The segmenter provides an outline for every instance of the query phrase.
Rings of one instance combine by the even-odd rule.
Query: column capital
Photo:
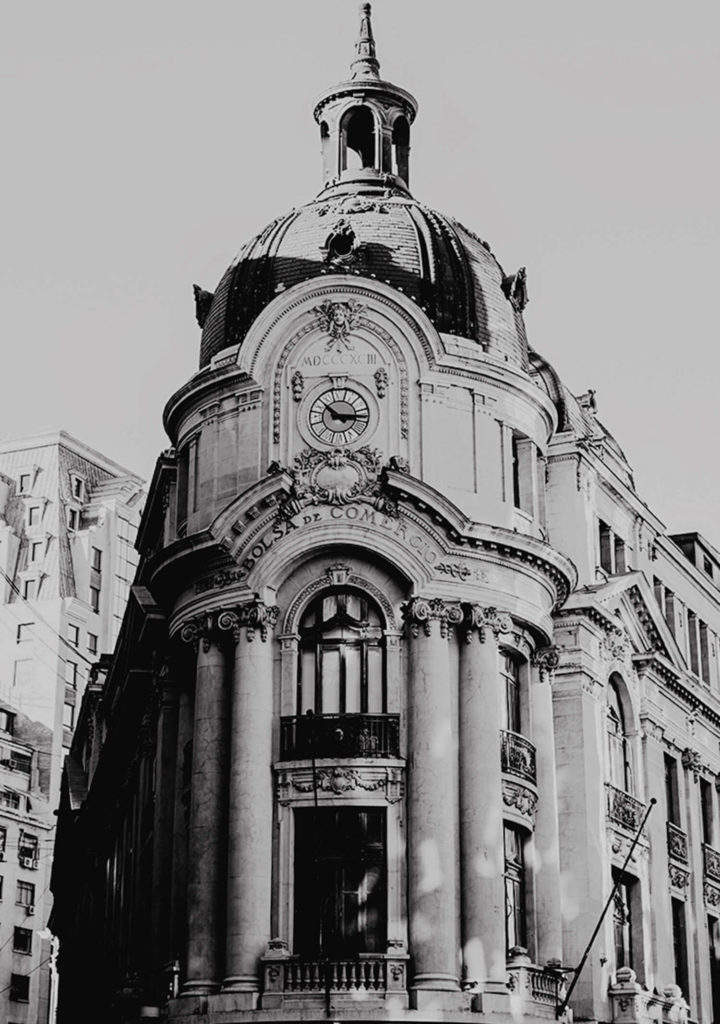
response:
[[[237,608],[238,626],[246,629],[246,637],[249,642],[253,641],[257,632],[259,632],[261,641],[265,642],[276,624],[279,616],[279,608],[275,606],[269,606],[259,599],[259,597]]]
[[[404,621],[409,626],[412,637],[417,638],[421,625],[426,636],[430,637],[432,633],[432,624],[434,620],[438,622],[441,637],[447,637],[449,625],[458,625],[462,621],[463,615],[461,605],[457,602],[447,601],[440,598],[413,597],[402,605],[401,609]]]
[[[267,640],[270,631],[275,627],[279,614],[279,609],[275,606],[269,606],[257,598],[243,604],[200,613],[187,619],[182,623],[179,634],[181,640],[192,644],[196,652],[201,642],[204,652],[208,651],[211,645],[229,639],[237,643],[240,638],[242,629],[246,628],[246,639],[252,643],[258,631],[263,642]]]
[[[534,650],[531,660],[532,665],[538,668],[540,681],[543,682],[547,678],[552,678],[553,674],[559,663],[559,652],[557,646],[551,645]]]
[[[463,615],[461,628],[464,635],[465,643],[471,643],[473,631],[477,631],[480,642],[484,642],[487,630],[490,629],[496,637],[502,633],[510,633],[513,629],[512,617],[507,613],[500,611],[494,607],[485,607],[475,604],[463,603],[462,607]]]

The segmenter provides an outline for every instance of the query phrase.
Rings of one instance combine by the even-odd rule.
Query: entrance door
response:
[[[324,808],[320,809],[299,809],[295,811],[295,873],[294,952],[303,957],[340,959],[363,953],[384,953],[386,949],[386,903],[385,809]]]

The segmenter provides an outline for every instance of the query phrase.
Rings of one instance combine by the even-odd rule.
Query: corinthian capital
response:
[[[211,612],[205,612],[186,619],[181,626],[179,634],[182,641],[191,644],[196,652],[202,642],[203,651],[209,651],[213,638],[215,622],[215,615]]]
[[[496,636],[502,633],[510,633],[513,628],[512,618],[508,613],[500,612],[494,607],[484,607],[475,604],[463,603],[462,629],[466,643],[471,643],[473,632],[477,631],[480,642],[484,642],[487,630],[490,629]]]
[[[447,636],[448,626],[459,624],[462,620],[462,610],[460,604],[456,602],[448,602],[439,598],[431,598],[413,597],[401,607],[404,622],[409,626],[412,637],[417,638],[421,625],[426,636],[430,636],[432,632],[432,624],[434,620],[439,624],[440,634],[443,638]]]
[[[535,651],[532,656],[531,661],[539,670],[540,681],[544,681],[546,677],[552,676],[559,663],[559,653],[557,647],[553,646],[546,646]]]
[[[275,606],[268,606],[258,598],[244,605],[240,606],[238,610],[239,626],[246,628],[246,635],[249,642],[253,641],[258,631],[262,642],[266,641],[271,630],[275,627],[279,614],[279,608]]]

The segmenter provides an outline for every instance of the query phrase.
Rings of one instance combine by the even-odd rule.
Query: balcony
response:
[[[651,993],[637,982],[635,971],[627,967],[621,967],[616,970],[616,982],[609,987],[609,994],[613,1010],[612,1017],[614,1024],[687,1024],[689,1017],[689,1008],[678,985],[666,985],[661,996],[656,989]]]
[[[685,833],[682,829],[668,821],[666,824],[668,854],[671,858],[684,864],[688,864],[688,850],[687,837]]]
[[[516,776],[535,785],[537,776],[536,771],[536,751],[534,745],[522,735],[505,730],[501,730],[501,767],[503,772]]]
[[[400,757],[400,715],[382,714],[334,714],[336,715],[289,716],[281,717],[280,760],[288,760],[318,758],[376,758]]]
[[[389,996],[400,997],[400,1006],[407,1001],[406,953],[398,951],[386,954],[358,954],[355,958],[339,959],[305,959],[290,955],[285,951],[275,951],[263,958],[263,986],[262,1009],[306,1004],[311,1006],[314,999],[331,993],[336,999],[361,1002],[366,1006],[374,1000],[384,1000]]]
[[[720,852],[706,844],[703,844],[703,849],[704,871],[706,877],[716,882],[720,882]]]
[[[644,804],[625,791],[621,790],[609,783],[606,783],[607,805],[607,812],[608,818],[611,822],[631,831],[637,831],[644,811]]]

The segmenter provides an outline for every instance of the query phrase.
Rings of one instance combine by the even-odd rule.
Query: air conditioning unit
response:
[[[10,770],[16,770],[17,768],[17,763],[14,759],[10,759],[8,763],[8,766]]]
[[[37,865],[33,857],[19,855],[19,861],[20,865],[27,868],[33,868]]]
[[[33,905],[28,905],[27,908],[27,912],[28,916],[33,916],[35,913],[35,906]]]

